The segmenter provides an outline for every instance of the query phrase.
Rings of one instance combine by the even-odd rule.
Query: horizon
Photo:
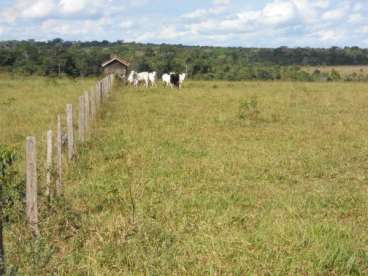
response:
[[[24,42],[47,43],[51,43],[56,40],[60,40],[64,43],[76,43],[74,44],[81,43],[102,43],[107,42],[110,44],[118,43],[123,44],[139,44],[149,46],[147,45],[160,46],[164,45],[167,46],[171,46],[175,47],[179,46],[184,47],[191,47],[196,48],[194,47],[213,48],[224,48],[229,49],[233,48],[250,49],[277,49],[281,48],[296,49],[300,48],[301,49],[330,49],[337,48],[342,49],[347,48],[351,48],[368,49],[368,47],[361,47],[356,45],[346,46],[338,46],[334,45],[326,47],[297,46],[292,46],[282,45],[271,47],[246,46],[226,46],[204,45],[188,44],[157,42],[144,42],[130,41],[118,40],[114,41],[104,40],[66,40],[57,37],[47,40],[37,40],[32,38],[28,39],[0,40],[0,43],[15,42]]]
[[[97,0],[15,0],[0,0],[0,41],[17,41],[32,40],[44,42],[57,38],[67,41],[91,42],[105,40],[111,42],[122,41],[126,43],[161,44],[191,46],[245,48],[312,48],[351,47],[368,48],[368,5],[362,0],[347,1],[343,0],[262,0],[257,1],[223,0],[189,1],[179,0],[170,1],[162,0],[111,0],[107,1]]]

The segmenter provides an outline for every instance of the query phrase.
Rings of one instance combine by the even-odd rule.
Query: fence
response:
[[[91,124],[97,118],[97,114],[101,108],[103,103],[105,103],[110,96],[114,83],[114,75],[109,75],[97,83],[96,87],[79,97],[78,120],[78,131],[74,130],[74,113],[76,110],[71,103],[66,105],[66,130],[63,129],[62,118],[62,114],[57,114],[56,123],[56,139],[54,139],[54,134],[52,130],[47,130],[46,149],[46,163],[44,167],[39,166],[37,162],[37,142],[34,136],[27,137],[26,142],[26,211],[28,223],[33,234],[36,238],[40,233],[38,226],[38,210],[37,203],[38,173],[40,168],[44,168],[46,177],[46,188],[44,192],[49,198],[62,196],[63,192],[63,158],[63,146],[66,138],[67,158],[67,162],[73,162],[78,154],[77,142],[83,143],[87,141],[91,133]],[[52,151],[54,147],[57,151]],[[76,133],[79,133],[77,138]]]

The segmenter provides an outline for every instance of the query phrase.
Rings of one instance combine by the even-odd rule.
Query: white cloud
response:
[[[122,39],[127,41],[134,40],[143,42],[172,43],[211,45],[276,46],[283,45],[298,46],[363,45],[367,33],[368,19],[368,6],[365,0],[276,0],[258,1],[257,8],[247,1],[215,0],[201,2],[188,11],[188,6],[182,5],[167,4],[167,0],[18,0],[3,5],[0,0],[0,25],[3,39],[13,38],[28,38],[49,39],[53,37],[61,37],[65,39],[87,40],[91,39],[104,40]],[[156,5],[154,9],[149,9],[152,4]]]
[[[283,1],[281,2],[277,1],[266,5],[262,12],[262,16],[264,21],[267,23],[272,25],[285,23],[295,18],[296,14],[296,8],[294,4],[292,2],[288,1]]]
[[[51,14],[53,11],[55,7],[55,3],[51,0],[38,0],[33,2],[30,6],[28,2],[27,8],[24,6],[25,9],[21,12],[22,17],[27,18],[42,18],[47,16]]]
[[[134,24],[133,22],[128,20],[129,21],[125,21],[121,22],[119,26],[123,29],[128,29],[132,28]]]
[[[321,30],[323,31],[319,31],[317,34],[322,41],[324,41],[335,42],[339,40],[343,37],[343,34],[344,33],[333,30]]]
[[[323,13],[322,18],[323,20],[332,21],[339,20],[345,17],[346,15],[347,10],[339,9],[334,9],[336,10],[325,11],[327,12]]]
[[[106,27],[110,27],[111,23],[108,18],[102,18],[98,20],[77,20],[72,21],[61,19],[52,19],[44,21],[41,26],[41,29],[46,32],[53,34],[56,36],[61,35],[84,35],[92,33],[97,34],[102,32]]]
[[[201,18],[207,15],[208,13],[208,11],[204,9],[198,9],[196,10],[195,10],[191,12],[185,14],[181,16],[182,18],[193,19],[197,18]]]
[[[44,18],[50,15],[54,11],[56,6],[53,0],[36,0],[31,2],[27,0],[17,0],[14,5],[1,11],[0,12],[0,16],[2,21],[9,23],[14,23],[18,19],[39,19]]]
[[[362,26],[361,32],[363,33],[367,33],[368,35],[368,25],[363,27]]]
[[[98,11],[102,13],[104,10],[108,10],[111,3],[111,0],[109,1],[97,0],[61,0],[58,5],[58,7],[61,13],[68,14],[76,14],[80,13],[87,14],[95,13]]]
[[[207,9],[197,9],[191,12],[182,15],[181,18],[188,19],[204,19],[211,15],[219,15],[226,11],[231,2],[230,0],[216,0],[214,1],[213,2],[213,6]]]
[[[63,13],[76,13],[82,11],[87,8],[88,4],[88,1],[86,0],[61,0],[58,6]]]
[[[214,0],[213,3],[215,5],[230,5],[231,1],[232,0]]]

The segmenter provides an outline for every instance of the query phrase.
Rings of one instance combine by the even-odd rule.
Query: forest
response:
[[[59,38],[44,42],[31,40],[23,41],[0,41],[0,70],[29,75],[81,77],[101,75],[101,64],[115,54],[129,61],[132,69],[139,71],[156,71],[160,74],[172,71],[187,72],[192,79],[205,80],[291,80],[314,81],[332,81],[336,80],[355,81],[368,81],[368,74],[362,70],[346,75],[342,75],[336,70],[325,72],[319,70],[317,66],[339,66],[343,65],[356,66],[368,65],[368,50],[357,47],[310,48],[290,48],[286,47],[272,48],[234,48],[154,44],[144,44],[120,41],[113,42],[101,41],[82,42],[78,41],[64,41]],[[308,66],[317,67],[313,70],[304,70]]]

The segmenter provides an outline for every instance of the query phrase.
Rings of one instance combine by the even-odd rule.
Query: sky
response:
[[[281,46],[298,47],[312,47],[351,46],[368,47],[368,0],[0,0],[0,40],[25,40],[32,39],[44,41],[59,38],[70,40],[88,41],[92,40],[127,41],[192,45],[260,47],[277,47]]]

